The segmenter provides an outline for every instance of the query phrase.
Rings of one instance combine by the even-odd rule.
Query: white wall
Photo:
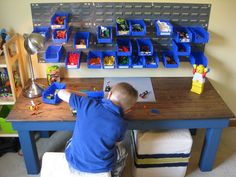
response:
[[[150,2],[164,2],[187,3],[208,3],[212,4],[209,26],[210,36],[210,41],[206,47],[205,54],[208,56],[209,64],[211,71],[208,76],[213,84],[232,111],[236,114],[236,66],[235,61],[236,39],[235,31],[236,27],[236,1],[234,0],[169,0],[161,1],[148,1]],[[30,33],[32,30],[32,21],[30,3],[43,3],[56,2],[52,0],[23,0],[19,1],[15,0],[0,0],[0,28],[4,27],[11,32],[16,32],[21,34],[26,33]],[[139,69],[119,70],[88,70],[84,64],[80,70],[66,72],[63,68],[62,76],[69,77],[105,77],[109,74],[110,77],[125,77],[129,76],[132,77],[150,76],[154,77],[183,76],[192,76],[192,69],[190,65],[181,63],[180,69],[164,69],[162,65],[156,70],[151,69],[149,70],[145,69],[137,70]],[[50,64],[45,64],[37,63],[37,59],[34,59],[34,64],[35,72],[37,77],[46,77],[45,73],[46,67]],[[71,2],[71,0],[62,0],[57,2]],[[134,2],[148,2],[146,1],[131,1]],[[123,1],[114,1],[118,3]],[[82,2],[90,2],[88,1],[79,1]],[[110,3],[110,0],[106,1]]]

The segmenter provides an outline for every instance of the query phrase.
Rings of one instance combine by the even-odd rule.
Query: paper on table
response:
[[[111,87],[116,84],[120,82],[125,82],[131,84],[138,92],[138,94],[142,93],[147,90],[149,92],[145,97],[144,99],[139,97],[138,98],[138,102],[156,102],[154,91],[152,85],[151,79],[149,78],[136,78],[138,77],[132,78],[128,78],[124,77],[126,78],[104,78],[103,90],[105,91],[105,88],[107,84],[107,82],[111,82],[109,84]]]

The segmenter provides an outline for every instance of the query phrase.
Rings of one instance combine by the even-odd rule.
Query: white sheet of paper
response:
[[[118,78],[114,77],[116,78],[104,78],[103,90],[105,91],[105,88],[108,82],[110,82],[109,84],[111,87],[116,84],[120,82],[125,82],[131,84],[138,92],[138,94],[145,92],[147,90],[149,92],[145,97],[145,98],[138,97],[138,102],[156,102],[154,91],[152,85],[151,79],[149,78],[136,78],[138,77],[132,78],[128,78],[124,77],[122,78]],[[107,93],[106,91],[105,93]]]

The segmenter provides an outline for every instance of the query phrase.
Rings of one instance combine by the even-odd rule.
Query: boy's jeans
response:
[[[128,154],[124,146],[120,143],[116,145],[117,157],[117,159],[114,169],[111,171],[112,177],[121,177],[122,175],[123,170],[126,164],[126,159],[127,161]]]
[[[125,166],[126,165],[126,161],[128,156],[128,154],[125,148],[122,144],[123,143],[118,143],[116,144],[117,158],[116,163],[113,170],[111,172],[112,177],[121,177]],[[71,138],[66,144],[65,148],[69,147],[71,142]]]

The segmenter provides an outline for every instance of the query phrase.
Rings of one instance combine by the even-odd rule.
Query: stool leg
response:
[[[201,155],[200,163],[199,166],[201,171],[211,171],[213,167],[215,158],[218,149],[219,141],[220,143],[220,138],[222,133],[222,129],[210,128],[212,129],[207,129],[206,132],[205,139]]]

